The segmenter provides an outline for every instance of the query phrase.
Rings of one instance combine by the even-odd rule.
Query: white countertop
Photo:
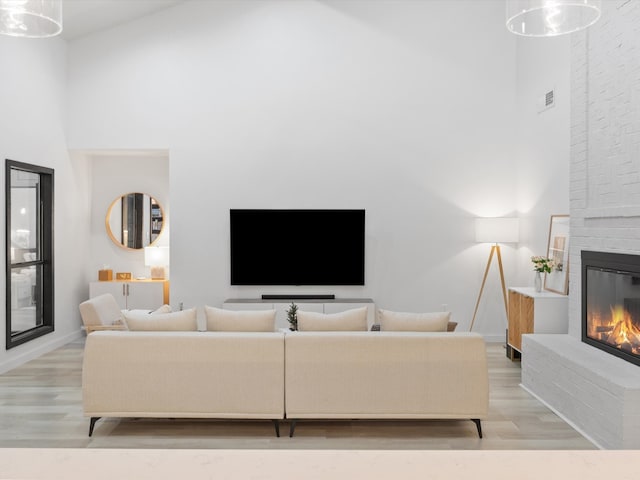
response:
[[[512,290],[530,297],[537,298],[562,298],[566,299],[568,296],[548,291],[544,290],[544,289],[539,292],[536,291],[534,287],[508,287],[509,290]]]
[[[306,479],[356,480],[363,479],[442,480],[446,479],[537,480],[571,479],[590,480],[609,478],[617,480],[636,480],[638,473],[634,467],[640,463],[640,451],[421,451],[283,450],[175,450],[113,449],[18,449],[0,449],[0,479],[88,479],[96,480],[107,479],[217,479]]]

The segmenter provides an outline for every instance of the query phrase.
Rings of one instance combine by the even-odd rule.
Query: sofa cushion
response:
[[[172,312],[172,309],[170,305],[164,304],[166,305],[163,305],[157,309],[151,312],[151,314],[155,314],[170,313]]]
[[[187,310],[169,313],[157,313],[123,312],[124,318],[128,329],[134,331],[197,331],[197,316],[196,309],[192,308]]]
[[[303,331],[367,331],[367,307],[362,307],[331,314],[325,314],[314,312],[307,312],[298,310],[297,314],[298,330]]]
[[[271,332],[275,331],[275,322],[276,310],[240,311],[228,310],[207,306],[205,306],[205,310],[207,322],[207,331],[214,331],[245,332]]]
[[[486,418],[489,404],[489,386],[485,344],[481,335],[473,333],[404,332],[295,332],[285,336],[285,396],[286,414],[288,418],[354,419],[359,418]]]
[[[123,322],[123,316],[120,308],[116,300],[112,295],[107,293],[95,297],[81,303],[79,306],[80,313],[85,327],[94,326],[111,325]]]
[[[448,329],[448,325],[450,317],[450,312],[417,313],[397,312],[379,309],[378,312],[378,320],[382,331],[403,331],[426,332],[446,332]]]
[[[128,332],[108,331],[93,333],[87,337],[83,361],[82,393],[84,412],[87,416],[255,419],[284,419],[284,333],[216,332]]]

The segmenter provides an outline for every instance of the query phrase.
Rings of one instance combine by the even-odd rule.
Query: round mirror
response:
[[[106,218],[106,229],[111,240],[119,246],[130,249],[141,249],[154,243],[161,233],[164,225],[163,211],[156,199],[147,194],[135,192],[123,195],[115,199],[109,208]]]

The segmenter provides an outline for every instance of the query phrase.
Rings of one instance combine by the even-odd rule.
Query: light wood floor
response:
[[[0,447],[150,448],[277,449],[482,449],[491,450],[514,449],[546,450],[565,449],[595,449],[593,445],[520,387],[520,364],[507,360],[502,344],[488,344],[490,382],[490,417],[483,421],[484,439],[478,439],[474,424],[470,421],[302,421],[297,424],[295,438],[288,438],[288,424],[282,424],[281,431],[283,437],[276,439],[271,421],[234,421],[147,419],[103,419],[98,422],[92,438],[87,437],[89,420],[83,417],[81,391],[81,367],[84,342],[74,342],[0,376]]]

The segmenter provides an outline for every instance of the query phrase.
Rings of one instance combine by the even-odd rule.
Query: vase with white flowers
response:
[[[535,289],[539,293],[542,289],[542,282],[541,273],[551,273],[554,267],[554,263],[552,259],[546,257],[540,256],[531,256],[531,262],[533,263],[536,274],[534,281]]]

